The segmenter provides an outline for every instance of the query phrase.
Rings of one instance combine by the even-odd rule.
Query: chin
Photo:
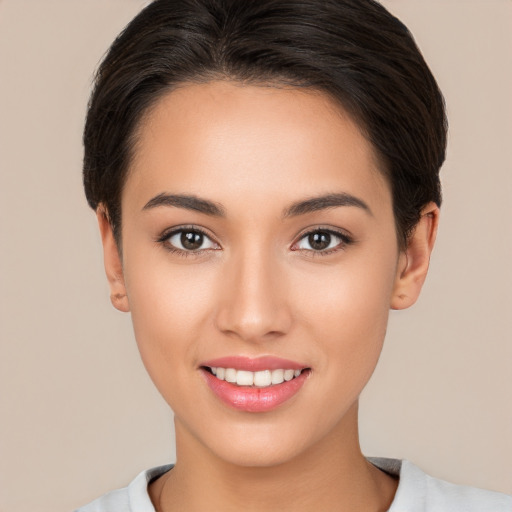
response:
[[[296,422],[286,425],[278,421],[265,424],[261,422],[249,424],[245,423],[233,425],[229,428],[217,430],[218,434],[214,439],[210,436],[204,441],[209,447],[214,456],[230,464],[242,467],[253,468],[257,467],[266,468],[273,467],[285,464],[307,453],[309,448],[318,443],[318,440],[324,437],[322,432],[316,432],[309,426],[303,424],[299,426]]]
[[[276,446],[276,443],[270,443],[264,446],[251,442],[252,443],[243,445],[232,443],[230,447],[226,450],[220,450],[216,451],[215,455],[225,461],[226,463],[241,467],[252,468],[266,468],[279,466],[289,462],[299,455],[301,451],[297,445],[291,447],[289,444]]]

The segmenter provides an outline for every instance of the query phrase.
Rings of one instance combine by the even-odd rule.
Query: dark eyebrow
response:
[[[175,207],[196,211],[213,216],[224,217],[225,215],[224,209],[220,205],[208,200],[199,198],[192,195],[185,195],[161,193],[147,202],[143,208],[143,211],[162,206]]]
[[[301,215],[325,209],[345,206],[361,208],[369,214],[373,216],[372,211],[366,203],[360,199],[347,193],[334,193],[311,198],[294,203],[283,212],[283,217],[288,217]]]

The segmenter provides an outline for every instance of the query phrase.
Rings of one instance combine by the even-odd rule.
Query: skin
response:
[[[97,210],[104,248],[105,265],[115,308],[131,312],[136,338],[143,361],[154,383],[175,413],[177,460],[175,468],[150,486],[150,494],[157,510],[323,510],[388,510],[398,483],[366,461],[359,449],[357,421],[358,397],[371,376],[381,352],[390,308],[401,309],[415,303],[425,278],[437,228],[439,212],[435,204],[427,204],[405,251],[399,251],[393,215],[391,193],[372,148],[348,115],[322,93],[290,88],[242,85],[230,82],[185,85],[163,97],[144,119],[138,133],[137,147],[122,196],[122,259],[103,208]],[[232,354],[253,357],[272,355],[296,361],[312,369],[302,389],[291,399],[271,412],[253,413],[236,410],[221,402],[208,388],[199,368],[202,361]],[[144,208],[151,199],[165,192],[207,199],[222,207],[222,217],[169,205]],[[297,215],[283,216],[283,211],[299,201],[334,193],[349,194],[369,207],[349,205],[325,208]],[[170,252],[172,240],[161,238],[170,228],[197,226],[209,236],[198,251]],[[331,250],[315,250],[304,235],[312,229],[337,231],[351,239],[350,244],[331,234]]]

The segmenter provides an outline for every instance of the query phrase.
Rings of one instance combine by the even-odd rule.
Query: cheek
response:
[[[386,261],[360,261],[356,264],[339,265],[316,275],[304,275],[302,280],[306,293],[301,294],[297,313],[310,332],[310,336],[326,356],[322,363],[325,369],[340,374],[335,378],[360,386],[357,374],[364,383],[373,371],[381,351],[386,331],[395,272],[395,260],[390,256]]]
[[[206,339],[201,334],[209,320],[212,302],[210,290],[214,288],[212,272],[208,270],[207,266],[195,265],[170,266],[164,258],[152,259],[148,257],[143,265],[133,260],[125,269],[126,285],[136,339],[142,359],[152,379],[160,390],[172,389],[173,382],[179,381],[179,375],[188,371],[196,365],[201,353],[201,340]]]

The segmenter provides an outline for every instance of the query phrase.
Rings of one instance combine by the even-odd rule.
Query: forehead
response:
[[[153,194],[164,192],[183,192],[206,196],[214,194],[218,200],[243,195],[259,200],[278,196],[284,200],[321,192],[343,192],[366,196],[367,200],[390,201],[390,192],[372,146],[362,134],[358,126],[342,108],[325,94],[314,90],[285,87],[250,85],[221,81],[183,85],[164,96],[145,116],[138,129],[136,146],[125,189],[140,205]]]

